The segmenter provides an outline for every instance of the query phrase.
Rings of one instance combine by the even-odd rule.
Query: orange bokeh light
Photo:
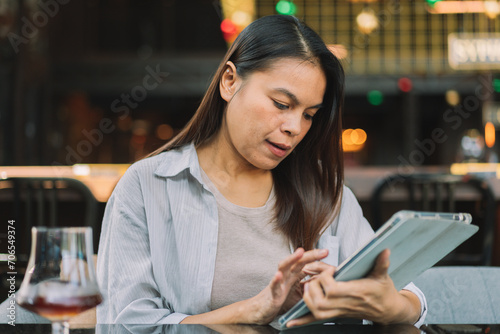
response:
[[[494,125],[490,122],[487,122],[485,126],[485,141],[486,145],[490,148],[494,146],[495,142],[495,129]]]
[[[344,130],[342,136],[342,140],[343,148],[344,152],[355,152],[359,151],[363,148],[365,143],[367,139],[367,135],[364,130],[357,128],[359,129],[348,129]]]

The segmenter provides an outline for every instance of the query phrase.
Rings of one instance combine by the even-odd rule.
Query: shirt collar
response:
[[[191,143],[180,148],[162,153],[163,157],[158,167],[155,171],[155,175],[162,177],[172,177],[177,175],[187,169],[189,169],[190,173],[202,184],[203,184],[201,176],[200,167],[196,150],[193,143]]]

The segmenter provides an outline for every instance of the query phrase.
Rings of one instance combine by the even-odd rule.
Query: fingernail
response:
[[[319,255],[322,256],[326,256],[328,253],[329,252],[325,249],[321,249],[323,250],[320,250]]]
[[[305,283],[304,286],[304,292],[308,292],[309,290],[309,283]]]

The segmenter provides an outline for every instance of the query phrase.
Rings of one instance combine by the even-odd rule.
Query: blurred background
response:
[[[337,1],[330,0],[288,1],[251,0],[193,0],[185,1],[163,0],[0,0],[0,166],[69,165],[85,163],[131,163],[158,147],[178,132],[194,113],[211,77],[227,48],[241,30],[256,18],[271,14],[296,15],[317,31],[344,65],[347,76],[346,100],[344,114],[344,146],[347,166],[396,165],[449,165],[455,162],[496,162],[499,153],[495,138],[500,120],[500,5],[498,1],[365,0]]]
[[[354,192],[368,221],[376,228],[400,208],[430,211],[471,212],[481,231],[448,264],[500,265],[500,150],[496,138],[500,123],[500,1],[402,0],[296,0],[292,1],[258,0],[0,0],[0,225],[16,225],[17,287],[29,255],[31,226],[93,226],[96,252],[105,205],[114,187],[129,165],[159,147],[177,133],[193,115],[223,55],[242,29],[259,17],[274,14],[297,16],[320,34],[330,49],[343,63],[346,74],[343,145],[345,154],[345,182]],[[0,234],[0,296],[9,289],[6,278],[10,256],[6,248],[12,242],[6,228]]]

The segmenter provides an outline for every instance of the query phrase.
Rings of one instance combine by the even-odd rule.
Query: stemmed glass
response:
[[[101,303],[102,299],[96,280],[93,257],[92,228],[88,227],[66,227],[60,228],[32,227],[32,241],[30,257],[26,273],[17,296],[17,304],[50,320],[52,324],[52,333],[69,333],[69,327],[68,322],[70,318]]]

